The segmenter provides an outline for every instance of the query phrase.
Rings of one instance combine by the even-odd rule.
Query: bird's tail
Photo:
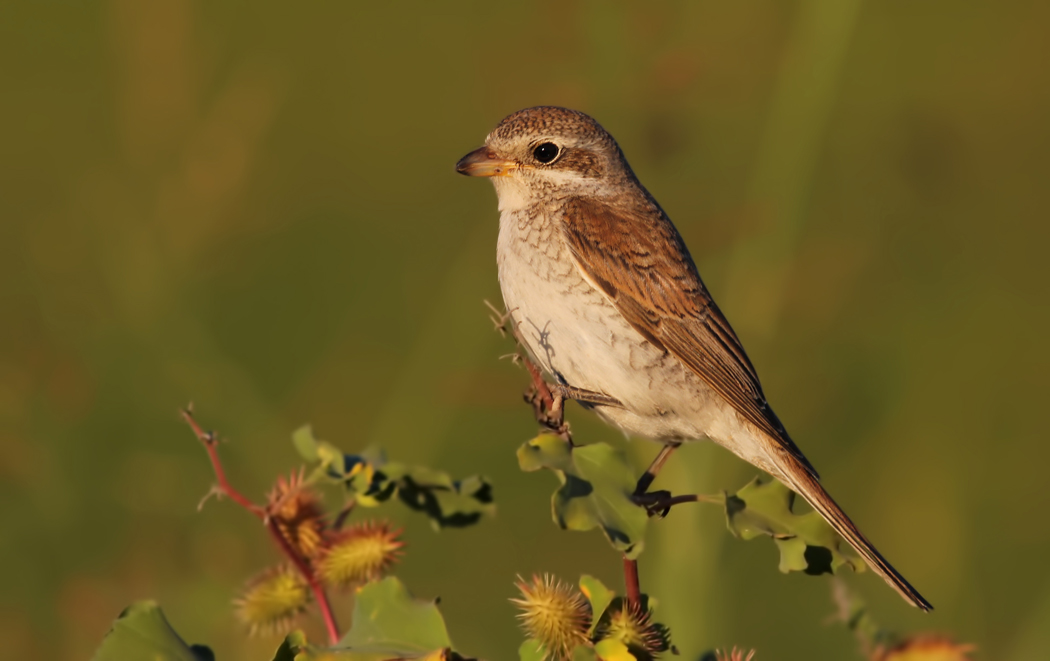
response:
[[[790,464],[780,477],[788,487],[803,497],[835,530],[844,539],[861,555],[872,570],[880,576],[908,602],[924,611],[930,611],[933,607],[909,583],[878,551],[867,539],[827,492],[815,476],[791,456],[786,463]]]

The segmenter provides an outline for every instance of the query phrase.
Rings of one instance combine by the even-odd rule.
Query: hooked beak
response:
[[[456,165],[456,171],[461,174],[480,177],[509,176],[511,171],[518,168],[518,164],[513,161],[498,158],[488,147],[482,147],[469,153],[458,161]]]

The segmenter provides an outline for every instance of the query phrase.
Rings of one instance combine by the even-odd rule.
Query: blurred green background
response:
[[[395,3],[118,0],[103,3],[12,0],[0,4],[0,517],[0,640],[11,659],[87,658],[124,604],[155,597],[187,640],[211,644],[221,659],[268,659],[277,639],[246,640],[229,603],[246,578],[276,559],[256,522],[227,502],[195,507],[213,480],[204,454],[175,412],[192,399],[202,422],[230,440],[221,448],[232,480],[253,497],[297,463],[289,433],[303,422],[350,451],[377,442],[394,458],[493,479],[500,513],[474,529],[433,533],[423,519],[390,507],[410,546],[398,572],[418,596],[439,596],[458,648],[491,659],[513,658],[520,639],[509,598],[515,575],[549,570],[569,579],[588,571],[619,587],[619,561],[598,534],[558,533],[549,519],[553,475],[519,473],[514,451],[536,428],[520,397],[527,376],[499,356],[511,350],[492,330],[482,299],[499,300],[494,255],[498,216],[491,185],[456,175],[452,165],[509,112],[538,103],[567,105],[591,113],[618,138],[633,167],[680,227],[710,288],[743,339],[778,413],[842,504],[938,610],[924,617],[870,574],[847,578],[889,629],[954,631],[1000,661],[1045,658],[1050,647],[1050,599],[1046,411],[1050,149],[1050,4],[1043,2],[681,2]],[[757,646],[760,659],[855,658],[852,636],[825,623],[832,610],[827,579],[778,574],[772,544],[731,539],[716,508],[697,505],[654,525],[640,573],[687,659],[715,645]],[[739,488],[756,471],[709,443],[682,450],[658,484],[682,492]],[[620,441],[618,434],[575,407],[569,413],[579,439]],[[657,448],[634,441],[626,445],[641,467]]]

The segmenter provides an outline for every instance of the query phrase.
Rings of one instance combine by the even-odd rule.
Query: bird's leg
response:
[[[681,443],[676,442],[674,443],[669,443],[663,446],[648,468],[638,481],[635,489],[634,496],[639,497],[644,496],[660,471],[672,453],[679,447]]]
[[[533,406],[535,417],[540,424],[566,439],[571,441],[568,425],[564,420],[564,401],[574,400],[583,404],[623,407],[622,403],[616,398],[600,393],[562,384],[548,384],[543,378],[541,370],[529,356],[526,350],[515,354],[515,361],[524,364],[530,374],[533,386],[525,393],[525,400]],[[505,336],[509,332],[519,347],[527,347],[511,315],[512,309],[501,312],[489,302],[485,300],[485,305],[489,308],[495,329]]]
[[[567,440],[572,440],[564,417],[564,402],[569,399],[588,404],[623,407],[617,399],[601,393],[586,390],[562,384],[549,384],[544,380],[540,368],[526,355],[521,355],[521,361],[529,372],[532,380],[532,386],[525,396],[526,401],[533,405],[535,417],[539,423]]]
[[[525,400],[532,404],[538,421],[544,426],[560,434],[567,434],[568,425],[564,420],[564,401],[572,400],[585,404],[622,407],[622,402],[605,394],[561,384],[549,384],[543,380],[538,367],[528,358],[521,358],[533,378],[533,385],[525,395]]]
[[[659,512],[663,516],[669,508],[661,512],[655,509],[653,505],[645,501],[650,500],[655,501],[662,498],[670,498],[670,492],[659,492],[652,494],[646,493],[664,464],[679,444],[665,444],[649,467],[638,481],[634,494],[634,501],[645,508],[650,517]],[[641,605],[641,594],[638,573],[637,561],[624,556],[623,560],[625,583],[628,603],[637,607]]]
[[[526,368],[532,380],[532,386],[525,394],[525,401],[533,406],[535,417],[539,423],[567,440],[571,440],[567,425],[564,420],[563,402],[564,396],[556,396],[543,378],[541,370],[524,350],[517,354],[519,360]],[[522,348],[526,346],[516,325],[510,323],[511,319],[509,310],[501,313],[486,300],[486,304],[495,315],[492,319],[497,330],[504,334],[509,330],[514,338],[517,345]]]
[[[571,442],[571,435],[568,424],[564,420],[564,396],[559,392],[552,392],[551,388],[543,378],[540,368],[526,355],[522,355],[521,361],[529,372],[532,380],[532,386],[525,394],[525,400],[533,406],[535,417],[541,425],[566,440]]]
[[[568,400],[573,400],[583,404],[611,406],[619,408],[623,408],[623,404],[616,398],[597,392],[560,384],[555,384],[550,387],[555,393],[560,394],[563,399]]]
[[[648,490],[665,463],[680,443],[671,443],[663,446],[643,475],[639,478],[632,498],[635,503],[645,508],[650,516],[665,516],[670,508],[669,501],[673,500],[670,491],[660,491],[649,493]]]

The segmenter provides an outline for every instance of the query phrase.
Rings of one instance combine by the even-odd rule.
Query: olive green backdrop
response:
[[[457,647],[490,659],[513,659],[520,639],[509,602],[515,575],[549,570],[569,579],[588,571],[619,587],[619,561],[598,534],[560,533],[549,521],[550,474],[520,474],[513,452],[536,428],[520,397],[527,376],[499,356],[511,350],[492,330],[482,299],[499,300],[494,258],[498,214],[490,184],[457,176],[452,166],[506,114],[532,104],[561,104],[587,111],[615,134],[638,174],[679,225],[710,288],[743,339],[778,412],[839,499],[885,553],[938,608],[924,617],[869,574],[847,577],[889,629],[950,631],[981,646],[983,658],[1016,661],[1045,657],[1050,646],[1050,600],[1046,409],[1050,159],[1049,4],[832,0],[744,2],[295,3],[181,0],[76,2],[18,0],[0,3],[0,634],[5,658],[87,658],[123,605],[154,596],[188,640],[211,644],[221,659],[266,659],[277,639],[246,639],[228,606],[243,581],[276,557],[254,520],[225,501],[195,508],[213,480],[203,452],[175,413],[192,399],[202,422],[230,439],[222,449],[232,479],[253,497],[297,463],[289,433],[304,421],[347,450],[378,442],[395,458],[492,478],[499,515],[472,530],[433,533],[424,520],[391,507],[410,545],[398,572],[418,596],[440,596]],[[825,623],[833,608],[827,579],[778,574],[773,545],[732,539],[712,506],[695,506],[654,525],[640,573],[687,659],[714,645],[754,645],[761,659],[855,658],[851,635]],[[756,472],[717,447],[702,443],[682,451],[658,484],[682,492],[738,488]],[[579,440],[622,440],[575,406],[569,412]],[[641,467],[657,448],[637,440],[626,445]]]

